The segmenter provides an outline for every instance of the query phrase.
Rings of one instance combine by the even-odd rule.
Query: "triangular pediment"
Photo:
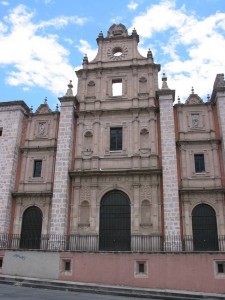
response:
[[[35,114],[48,114],[52,112],[47,103],[43,103],[45,104],[41,104],[36,111]]]
[[[203,102],[203,101],[197,94],[191,93],[193,94],[190,94],[185,103],[186,104],[202,104]]]

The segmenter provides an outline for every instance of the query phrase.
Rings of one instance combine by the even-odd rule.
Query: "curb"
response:
[[[49,280],[33,278],[22,277],[14,276],[0,275],[0,284],[6,284],[10,285],[26,287],[39,288],[53,290],[58,290],[74,292],[88,293],[117,296],[132,297],[146,298],[150,299],[171,300],[198,300],[202,299],[207,300],[225,300],[225,295],[220,294],[216,294],[195,292],[182,291],[168,290],[164,290],[141,288],[132,287],[124,286],[116,286],[102,285],[92,284],[73,282],[54,280]]]

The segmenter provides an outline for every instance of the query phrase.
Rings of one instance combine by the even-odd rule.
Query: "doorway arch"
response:
[[[195,251],[219,251],[218,244],[217,223],[216,218],[216,214],[214,210],[210,205],[204,204],[199,204],[193,209],[192,214],[192,219],[193,241],[193,247]]]
[[[24,211],[22,221],[21,235],[20,244],[20,248],[27,249],[40,249],[41,238],[42,226],[42,213],[41,209],[35,206],[31,206]]]
[[[104,195],[101,201],[100,208],[100,221],[99,244],[99,249],[103,251],[130,251],[131,239],[131,210],[129,197],[123,192],[119,190],[114,190],[109,192]]]

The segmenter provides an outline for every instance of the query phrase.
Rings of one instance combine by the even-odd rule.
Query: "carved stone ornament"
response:
[[[95,82],[94,81],[90,81],[88,84],[88,86],[95,86]]]
[[[108,38],[117,37],[121,36],[126,37],[128,36],[128,33],[126,27],[122,24],[114,24],[109,28],[107,36]]]
[[[191,115],[192,119],[192,127],[196,128],[199,127],[199,114],[193,114]]]
[[[37,125],[38,129],[37,127],[37,136],[40,137],[46,137],[48,133],[48,129],[47,122],[39,122]]]
[[[127,49],[126,45],[117,44],[113,46],[108,48],[107,53],[108,58],[115,61],[121,60],[127,56],[128,52],[128,47]]]
[[[139,80],[139,82],[145,83],[146,81],[147,83],[147,79],[145,77],[141,77]]]
[[[149,134],[149,131],[145,128],[143,128],[140,132],[141,135],[145,135]]]
[[[46,134],[47,129],[46,126],[46,122],[40,122],[38,128],[38,135],[41,136],[45,136]]]

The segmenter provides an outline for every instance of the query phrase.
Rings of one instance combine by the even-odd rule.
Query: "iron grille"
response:
[[[42,226],[42,213],[41,211],[38,207],[32,206],[25,211],[23,215],[22,225],[21,236],[20,244],[20,248],[27,249],[40,249],[41,236]]]
[[[130,225],[130,202],[126,194],[120,191],[115,190],[106,194],[103,198],[101,203],[100,214],[100,250],[109,251],[129,251],[130,249],[131,234]]]
[[[196,251],[218,251],[219,249],[218,244],[218,240],[217,227],[215,211],[214,212],[213,208],[208,205],[204,204],[200,204],[194,208],[192,216],[193,239],[193,244],[195,252]]]

